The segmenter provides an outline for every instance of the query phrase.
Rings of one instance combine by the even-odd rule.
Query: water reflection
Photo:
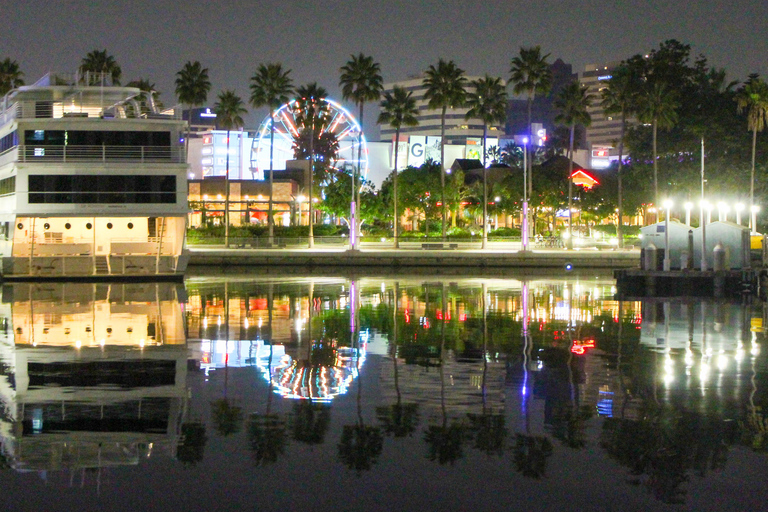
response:
[[[313,476],[289,477],[296,468],[324,468],[345,486],[364,476],[375,492],[385,492],[393,466],[409,476],[397,484],[415,495],[419,481],[447,493],[441,482],[452,473],[478,486],[485,477],[508,490],[543,489],[556,495],[561,485],[586,486],[594,496],[619,483],[628,508],[640,508],[650,499],[704,508],[699,493],[718,482],[711,474],[735,475],[753,488],[765,474],[767,361],[763,350],[765,305],[656,300],[616,302],[611,279],[544,280],[324,279],[190,279],[183,295],[168,285],[13,285],[2,290],[2,449],[11,467],[38,471],[142,464],[149,471],[164,471],[183,480],[178,468],[192,465],[219,482],[258,478],[292,496],[303,491],[291,484]],[[587,463],[595,467],[590,479],[578,478]],[[752,467],[755,482],[738,469]]]
[[[28,471],[70,470],[73,479],[75,470],[97,470],[97,485],[101,468],[135,464],[157,453],[172,457],[181,434],[190,435],[204,445],[205,433],[181,423],[187,400],[185,383],[187,364],[183,311],[174,285],[148,284],[11,284],[2,287],[0,346],[3,373],[0,385],[3,407],[1,437],[3,454],[11,468]],[[195,455],[188,451],[186,458],[195,459]]]

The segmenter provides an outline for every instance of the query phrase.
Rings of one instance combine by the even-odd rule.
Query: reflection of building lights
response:
[[[595,348],[595,340],[590,338],[585,340],[574,340],[573,344],[571,348],[571,352],[578,355],[584,355],[588,349]]]
[[[247,329],[249,328],[249,322],[247,316],[244,320],[244,328]]]
[[[261,318],[259,318],[259,329],[261,329],[261,325],[262,321],[261,323]]]
[[[726,370],[728,365],[728,359],[727,355],[721,353],[718,358],[718,360],[717,365],[719,370],[722,371]]]

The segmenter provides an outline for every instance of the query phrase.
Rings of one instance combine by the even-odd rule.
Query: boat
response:
[[[179,108],[158,111],[152,93],[114,83],[108,73],[48,73],[32,85],[19,87],[7,93],[0,104],[0,269],[3,280],[144,278],[148,279],[182,278],[190,256],[186,247],[187,189],[188,168],[183,140],[185,124]]]

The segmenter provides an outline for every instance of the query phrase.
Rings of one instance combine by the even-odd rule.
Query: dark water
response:
[[[4,510],[700,510],[768,510],[768,364],[764,328],[768,310],[763,303],[739,304],[677,300],[615,301],[612,279],[589,277],[563,279],[359,278],[251,278],[244,279],[191,278],[182,286],[163,284],[21,284],[4,286],[0,308],[0,441],[0,506]]]

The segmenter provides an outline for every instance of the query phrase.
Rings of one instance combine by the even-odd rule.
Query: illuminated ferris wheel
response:
[[[362,177],[366,179],[368,172],[368,150],[366,140],[357,121],[343,106],[328,98],[320,100],[327,108],[330,122],[325,123],[324,132],[334,133],[339,143],[339,155],[334,167],[339,169],[355,168],[360,164]],[[273,155],[273,170],[285,169],[286,161],[294,159],[293,142],[298,133],[294,107],[296,99],[276,109],[274,116],[275,127]],[[270,133],[271,123],[268,114],[262,122],[252,143],[250,168],[254,178],[260,180],[268,179],[268,171],[270,167]],[[358,160],[358,148],[362,149]]]

